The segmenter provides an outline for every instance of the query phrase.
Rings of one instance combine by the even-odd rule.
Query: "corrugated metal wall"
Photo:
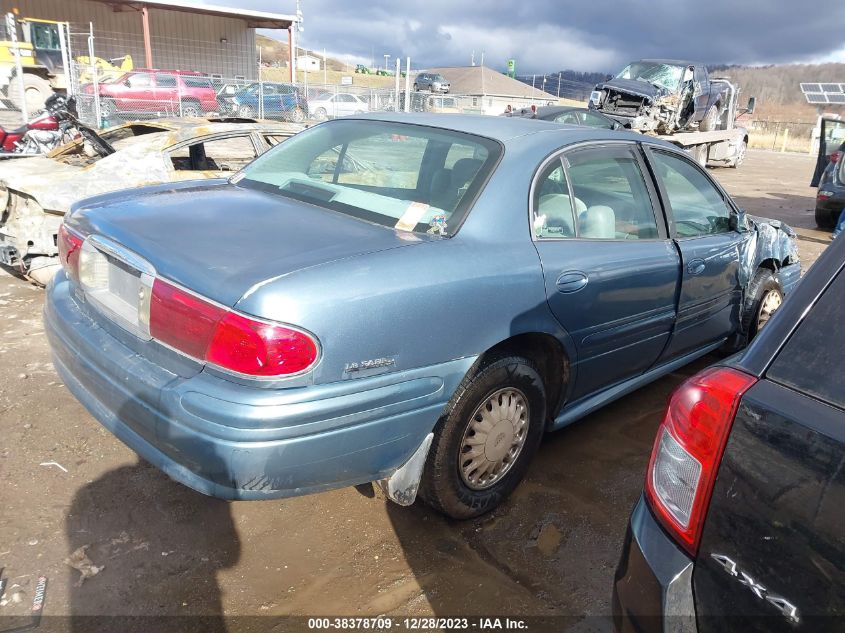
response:
[[[254,29],[247,28],[245,20],[150,8],[150,15],[153,64],[155,68],[189,70],[220,74],[226,77],[242,76],[252,79],[257,75],[257,60]],[[87,55],[87,34],[89,22],[93,22],[95,39],[95,53],[98,57],[113,58],[131,54],[136,67],[145,66],[141,13],[134,11],[114,11],[109,5],[85,0],[0,0],[0,9],[4,15],[15,7],[19,8],[19,16],[71,22],[73,56]]]

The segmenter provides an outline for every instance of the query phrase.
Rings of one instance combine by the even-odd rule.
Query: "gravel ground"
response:
[[[291,500],[227,503],[202,496],[174,482],[138,458],[98,424],[70,395],[53,370],[41,323],[42,291],[7,273],[0,273],[0,567],[9,584],[0,607],[0,630],[31,603],[38,575],[49,577],[43,630],[136,630],[158,630],[167,622],[182,630],[284,630],[298,621],[214,619],[218,616],[357,615],[528,615],[567,616],[554,622],[557,630],[607,631],[611,583],[629,513],[639,494],[655,430],[668,393],[686,376],[715,360],[709,357],[632,394],[564,430],[547,437],[527,477],[510,500],[488,517],[463,523],[451,522],[419,503],[408,509],[389,504],[369,489],[344,489]],[[819,255],[830,237],[813,229],[813,190],[808,187],[813,161],[807,156],[752,151],[740,170],[722,169],[712,172],[750,213],[784,219],[798,229],[805,268]],[[66,615],[211,616],[210,620],[168,618],[151,627],[148,621],[68,620]],[[66,560],[92,574],[85,581]]]

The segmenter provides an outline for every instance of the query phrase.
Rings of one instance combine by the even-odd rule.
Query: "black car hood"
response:
[[[664,90],[644,81],[617,78],[597,85],[596,90],[610,89],[650,99],[654,99],[664,93]]]

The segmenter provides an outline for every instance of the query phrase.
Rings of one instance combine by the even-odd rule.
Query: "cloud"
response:
[[[478,61],[483,50],[486,64],[501,69],[509,58],[516,58],[519,73],[545,73],[562,69],[610,71],[635,58],[656,57],[691,59],[717,64],[728,63],[758,64],[841,59],[842,26],[845,22],[845,4],[838,0],[823,0],[803,5],[790,0],[620,0],[613,4],[605,2],[548,0],[463,2],[452,0],[368,0],[365,4],[343,0],[301,0],[305,30],[301,41],[304,46],[350,56],[359,61],[380,60],[383,54],[411,56],[414,67],[469,64],[473,50]],[[296,0],[229,0],[229,5],[268,11],[294,13]]]

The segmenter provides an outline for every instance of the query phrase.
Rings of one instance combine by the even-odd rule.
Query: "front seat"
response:
[[[615,213],[612,208],[602,205],[589,207],[579,215],[579,236],[585,238],[616,239],[616,230]]]

